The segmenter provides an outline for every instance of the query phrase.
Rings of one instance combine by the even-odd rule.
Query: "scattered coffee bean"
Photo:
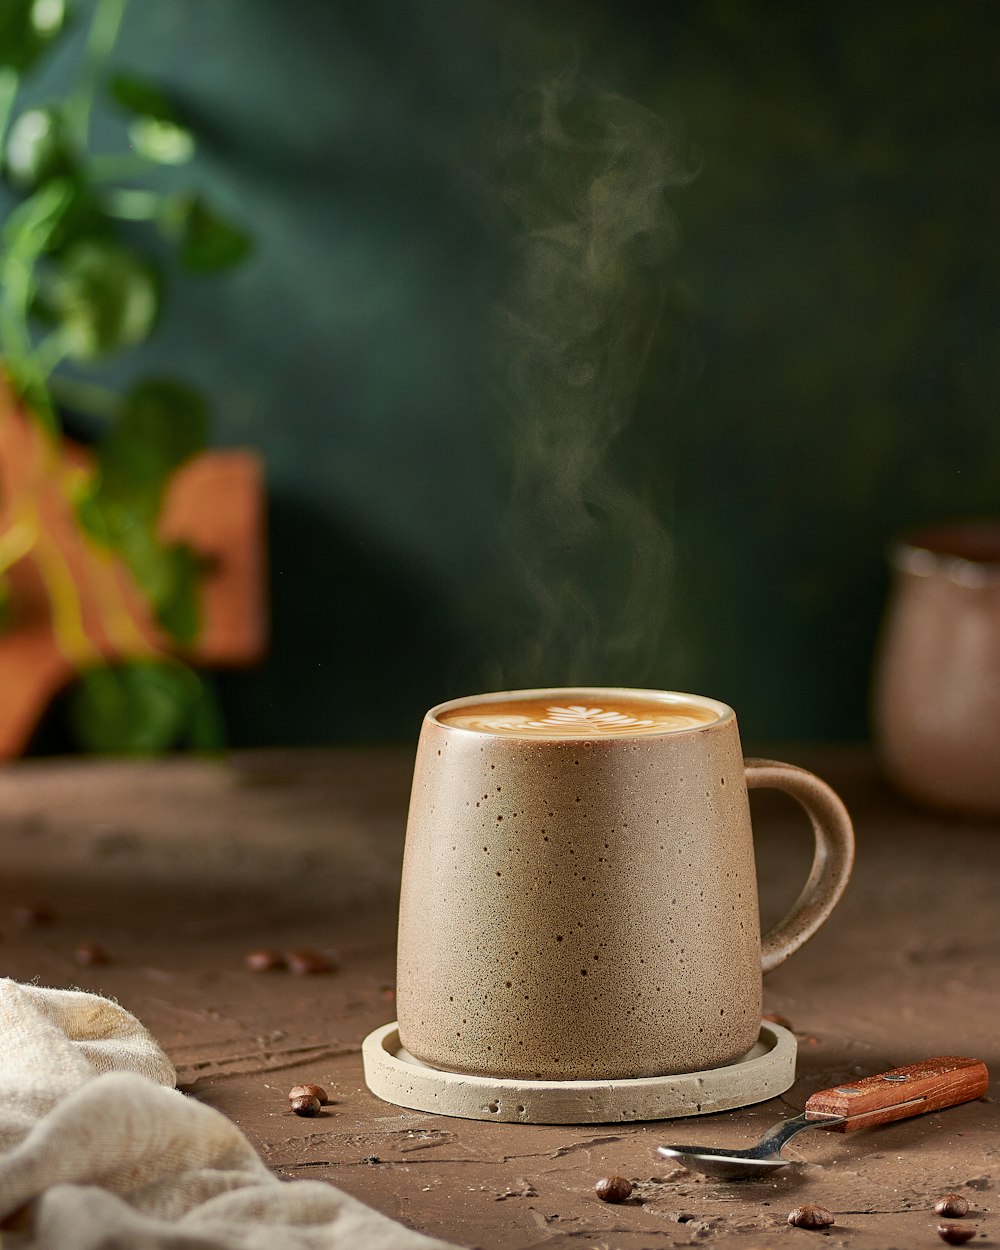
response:
[[[319,1099],[313,1096],[302,1096],[290,1100],[291,1110],[297,1115],[307,1117],[311,1117],[319,1114],[321,1105]]]
[[[943,1196],[934,1206],[934,1211],[938,1214],[949,1219],[966,1217],[970,1209],[970,1204],[964,1196],[954,1193],[950,1193]]]
[[[47,904],[39,902],[17,905],[13,910],[13,919],[18,926],[25,929],[44,926],[52,923],[55,917],[53,911]]]
[[[976,1231],[973,1227],[950,1224],[938,1224],[937,1229],[938,1235],[947,1243],[953,1245],[960,1245],[966,1243],[975,1236]]]
[[[787,1221],[789,1225],[805,1229],[824,1229],[832,1226],[835,1222],[834,1214],[824,1207],[814,1204],[806,1204],[795,1209],[788,1214]]]
[[[311,1097],[316,1099],[322,1104],[329,1104],[330,1100],[325,1089],[320,1085],[312,1083],[295,1085],[288,1093],[288,1097],[290,1101],[300,1098],[307,1097]]]
[[[249,952],[245,958],[245,964],[248,969],[254,972],[268,972],[286,967],[285,955],[273,950],[262,949]]]
[[[613,1203],[621,1203],[630,1197],[633,1188],[631,1182],[626,1178],[618,1175],[599,1179],[594,1187],[598,1197],[604,1202]]]
[[[111,958],[108,952],[98,943],[81,943],[74,952],[74,960],[82,966],[91,966],[104,965],[111,962]]]
[[[336,965],[334,961],[319,951],[312,949],[300,949],[289,952],[287,956],[287,963],[290,970],[296,975],[311,975],[336,972]]]
[[[791,1023],[785,1016],[775,1012],[763,1013],[763,1020],[774,1023],[792,1032],[795,1032]]]

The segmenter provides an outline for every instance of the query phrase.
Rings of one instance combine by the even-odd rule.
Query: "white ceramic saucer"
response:
[[[724,1067],[695,1073],[636,1079],[557,1081],[503,1079],[454,1073],[433,1068],[412,1057],[401,1045],[396,1021],[369,1033],[362,1046],[365,1079],[370,1090],[383,1100],[402,1107],[456,1117],[517,1123],[574,1124],[666,1119],[712,1113],[760,1102],[782,1093],[792,1085],[795,1076],[796,1042],[793,1033],[769,1021],[762,1022],[758,1043],[741,1059]]]

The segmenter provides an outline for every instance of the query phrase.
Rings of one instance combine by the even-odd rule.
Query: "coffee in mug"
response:
[[[646,698],[623,695],[613,698],[603,698],[597,703],[560,703],[548,698],[513,699],[500,705],[488,700],[441,713],[442,723],[472,730],[520,736],[572,739],[652,733],[691,728],[717,720],[717,713],[695,703],[656,701]]]
[[[788,764],[743,759],[734,711],[712,698],[670,692],[584,688],[514,691],[453,700],[427,712],[420,735],[408,822],[400,910],[397,995],[400,1042],[416,1058],[445,1070],[518,1079],[620,1079],[704,1070],[739,1060],[757,1041],[761,1017],[762,971],[777,965],[816,931],[836,904],[849,877],[853,854],[852,822],[837,795],[814,775]],[[807,809],[816,836],[816,853],[811,876],[787,918],[761,939],[747,787],[785,789]]]

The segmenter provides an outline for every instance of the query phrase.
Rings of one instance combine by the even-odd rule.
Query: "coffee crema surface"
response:
[[[437,717],[442,724],[491,734],[558,739],[572,739],[629,735],[657,734],[700,727],[719,720],[719,715],[710,708],[689,702],[622,696],[595,698],[593,694],[569,691],[564,694],[521,700],[485,701],[443,711]]]

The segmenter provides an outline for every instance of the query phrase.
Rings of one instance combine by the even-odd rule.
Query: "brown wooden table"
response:
[[[810,1091],[936,1053],[976,1055],[1000,1071],[1000,822],[974,823],[909,808],[885,790],[865,752],[798,750],[781,753],[820,772],[839,789],[857,821],[858,857],[854,880],[836,915],[810,944],[766,980],[766,1006],[791,1020],[799,1041],[798,1082],[782,1099],[739,1111],[683,1121],[580,1128],[497,1125],[411,1112],[380,1102],[364,1086],[359,1043],[371,1029],[393,1018],[395,906],[411,757],[403,750],[243,754],[225,762],[172,760],[156,763],[27,762],[0,771],[0,960],[7,975],[112,994],[153,1029],[175,1061],[182,1087],[237,1121],[278,1175],[328,1180],[413,1228],[483,1250],[588,1247],[616,1250],[717,1244],[735,1248],[803,1244],[816,1235],[786,1226],[787,1211],[804,1202],[821,1202],[837,1215],[826,1244],[868,1250],[939,1245],[932,1205],[945,1191],[963,1192],[974,1207],[977,1246],[1000,1241],[1000,1217],[991,1214],[1000,1173],[1000,1136],[993,1098],[850,1136],[810,1132],[785,1149],[808,1165],[771,1182],[733,1186],[695,1178],[657,1158],[655,1145],[668,1139],[746,1146],[775,1119],[801,1108]],[[789,903],[806,875],[810,840],[800,812],[778,796],[754,796],[762,914],[767,922]],[[318,976],[249,972],[244,956],[260,947],[314,947],[336,954],[339,972]],[[290,1115],[285,1091],[303,1079],[325,1084],[336,1101],[314,1120]],[[595,1179],[613,1172],[637,1181],[633,1198],[619,1207],[602,1204],[592,1192]],[[80,943],[101,943],[114,961],[104,966],[80,966],[73,956]],[[52,923],[20,927],[14,909],[36,901],[52,909]]]

